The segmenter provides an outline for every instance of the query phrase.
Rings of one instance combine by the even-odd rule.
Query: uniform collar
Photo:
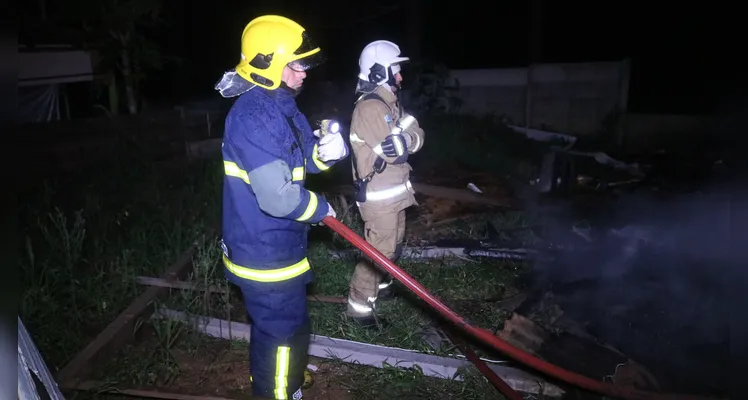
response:
[[[378,95],[388,104],[392,106],[396,106],[398,99],[396,95],[385,87],[380,85],[373,92]]]
[[[294,117],[298,112],[298,107],[295,100],[296,93],[291,89],[283,87],[280,87],[274,90],[268,90],[263,88],[268,97],[272,99],[276,105],[280,108],[283,114],[288,117]]]

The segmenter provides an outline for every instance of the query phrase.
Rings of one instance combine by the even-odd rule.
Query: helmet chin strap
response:
[[[294,98],[295,97],[299,95],[303,88],[303,84],[299,89],[294,89],[290,87],[284,82],[282,81],[280,85],[279,84],[279,89],[290,91]]]

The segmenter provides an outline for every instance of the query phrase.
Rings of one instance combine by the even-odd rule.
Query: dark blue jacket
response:
[[[324,197],[304,188],[306,173],[318,173],[330,168],[335,162],[322,163],[317,157],[317,140],[306,118],[298,109],[293,94],[287,89],[267,90],[258,86],[240,96],[227,114],[222,149],[225,173],[223,189],[223,217],[222,221],[224,262],[229,280],[239,284],[249,281],[262,282],[300,281],[306,284],[313,279],[307,259],[307,235],[310,225],[320,222],[328,213],[328,204]]]

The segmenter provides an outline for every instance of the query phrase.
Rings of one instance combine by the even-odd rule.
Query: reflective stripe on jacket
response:
[[[307,235],[310,224],[319,222],[328,212],[328,204],[324,197],[304,188],[306,173],[318,173],[331,167],[334,162],[324,163],[317,159],[317,140],[306,118],[298,109],[292,94],[288,89],[267,90],[257,86],[238,98],[227,115],[222,150],[224,164],[223,215],[222,219],[224,260],[228,277],[261,282],[278,282],[304,276],[303,281],[310,282],[312,277],[306,254]]]
[[[374,150],[390,133],[399,120],[407,126],[402,132],[409,138],[408,152],[412,154],[421,149],[424,142],[425,133],[414,118],[406,113],[402,113],[396,96],[384,87],[380,86],[373,92],[385,101],[383,102],[377,99],[367,99],[357,102],[352,117],[350,135],[351,151],[355,152],[355,161],[359,176],[365,177],[372,171],[375,162],[379,156]],[[367,186],[367,201],[359,205],[364,218],[373,217],[379,212],[396,212],[416,203],[413,190],[408,178],[412,169],[408,162],[400,164],[388,164],[382,173],[375,174]],[[385,156],[381,156],[388,162],[394,161]]]

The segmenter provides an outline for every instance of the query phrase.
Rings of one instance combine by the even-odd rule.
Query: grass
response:
[[[415,368],[401,368],[388,365],[380,369],[374,369],[353,365],[345,365],[347,374],[339,379],[340,384],[352,391],[354,398],[360,399],[386,399],[395,397],[401,399],[422,399],[426,398],[435,399],[502,399],[503,397],[496,392],[479,372],[472,367],[459,370],[457,375],[462,381],[437,379],[424,376],[422,370]]]
[[[409,260],[397,264],[454,309],[462,309],[473,322],[484,327],[497,327],[503,322],[504,314],[490,303],[481,300],[504,296],[511,288],[512,280],[526,268],[525,264],[512,262],[468,262],[451,259],[434,261],[421,261]],[[382,345],[427,351],[432,349],[420,337],[420,331],[436,323],[428,307],[413,295],[403,286],[398,283],[398,292],[403,294],[391,301],[378,303],[377,313],[387,320],[387,328],[379,332],[361,328],[344,316],[344,304],[338,307],[326,304],[310,304],[314,332],[323,335]],[[346,294],[354,263],[352,259],[330,259],[324,246],[320,245],[311,249],[310,258],[318,277],[313,286],[315,293],[330,295]]]
[[[113,151],[105,161],[69,174],[50,174],[39,185],[24,193],[22,266],[24,291],[19,312],[53,372],[62,367],[126,307],[144,288],[134,280],[138,276],[157,276],[192,244],[198,245],[191,281],[201,287],[229,288],[218,263],[220,252],[213,230],[220,217],[221,172],[219,160],[156,166],[143,152],[147,144],[124,152]],[[494,329],[500,327],[505,316],[501,309],[484,299],[500,297],[514,290],[512,281],[528,267],[522,263],[500,262],[408,261],[399,264],[449,305],[480,326]],[[184,365],[174,354],[178,351],[195,355],[210,347],[209,341],[176,322],[139,323],[138,334],[150,344],[143,354],[135,351],[133,345],[124,348],[114,360],[96,371],[98,379],[141,385],[168,384],[178,381]],[[366,331],[351,323],[343,316],[344,304],[310,304],[314,333],[389,346],[432,351],[421,337],[420,330],[436,323],[427,308],[412,296],[406,295],[379,306],[379,313],[388,319],[388,327],[380,332]],[[418,370],[376,369],[347,365],[336,381],[355,394],[354,398],[378,398],[386,386],[386,397],[490,398],[494,390],[472,370],[465,371],[465,381],[449,381],[424,378]],[[489,133],[498,128],[492,121],[446,117],[442,120],[424,123],[430,134],[422,159],[424,168],[439,160],[442,149],[462,149],[458,154],[445,153],[472,162],[472,167],[505,172],[512,168],[505,143]],[[317,294],[345,296],[353,266],[350,260],[330,258],[330,245],[347,246],[337,235],[326,235],[333,240],[311,242],[309,255],[317,277],[312,289]],[[237,297],[228,289],[224,295],[175,290],[164,302],[168,307],[233,319],[244,314]],[[481,216],[448,229],[449,234],[475,238],[486,219],[492,219],[496,227],[525,226],[529,223],[521,213]],[[362,226],[354,208],[347,212],[337,200],[332,200],[345,223],[360,233]],[[484,159],[473,155],[489,143],[495,151]],[[471,132],[485,132],[475,137],[466,136]]]
[[[24,240],[21,263],[24,291],[21,300],[20,313],[51,366],[59,368],[132,301],[142,288],[132,279],[139,275],[157,276],[199,237],[206,234],[215,223],[217,202],[215,192],[200,190],[197,177],[215,188],[221,176],[213,173],[215,165],[198,164],[187,166],[179,173],[165,173],[132,157],[112,159],[108,164],[86,169],[74,174],[44,181],[40,186],[25,194],[22,233]]]

